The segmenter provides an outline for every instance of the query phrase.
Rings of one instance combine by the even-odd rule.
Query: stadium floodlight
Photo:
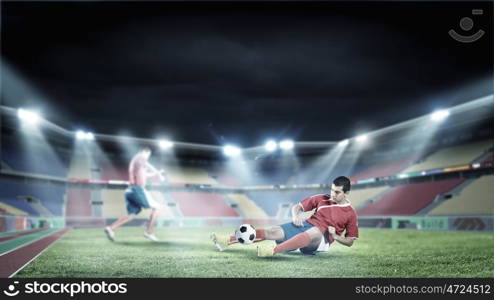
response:
[[[344,146],[348,145],[349,141],[350,140],[346,139],[341,141],[337,144],[340,146]]]
[[[438,110],[431,114],[431,120],[434,121],[438,122],[443,120],[447,118],[450,114],[448,110]]]
[[[223,151],[224,155],[228,156],[229,157],[233,157],[238,155],[241,153],[241,149],[235,146],[230,145],[226,145],[223,147]]]
[[[368,137],[366,137],[368,136],[364,134],[359,136],[356,138],[356,141],[361,143],[366,141]]]
[[[290,150],[294,148],[294,142],[291,140],[284,140],[279,143],[279,147],[284,150]]]
[[[159,143],[159,147],[164,150],[172,148],[174,145],[174,143],[168,140],[160,140]]]
[[[35,125],[39,122],[41,118],[38,113],[20,108],[17,111],[17,115],[19,118],[21,120],[26,123],[31,125]]]
[[[86,133],[80,130],[79,129],[76,133],[76,138],[80,140],[82,140],[86,139]]]
[[[266,141],[265,147],[266,151],[271,152],[275,151],[278,147],[277,143],[275,141],[271,140],[267,142]]]
[[[85,139],[88,140],[94,140],[94,138],[95,138],[93,133],[89,132],[88,132],[86,133],[85,134]]]
[[[95,138],[93,133],[89,132],[85,132],[81,130],[77,130],[75,135],[77,139],[82,140],[94,140]]]

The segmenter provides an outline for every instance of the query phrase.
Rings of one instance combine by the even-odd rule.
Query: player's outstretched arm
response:
[[[334,227],[330,226],[328,228],[329,233],[333,238],[335,240],[339,242],[341,244],[350,247],[353,245],[354,238],[348,237],[344,237],[336,234],[335,229]]]
[[[159,176],[160,180],[163,181],[165,180],[164,175],[163,177],[164,171],[165,170],[157,170],[154,166],[149,163],[146,163],[146,168],[151,172],[149,172],[146,174],[148,177]]]
[[[293,205],[291,210],[292,222],[294,225],[299,227],[303,226],[303,222],[308,218],[306,213],[304,213],[303,209],[300,204],[296,204],[294,205]],[[310,213],[311,211],[307,212]]]

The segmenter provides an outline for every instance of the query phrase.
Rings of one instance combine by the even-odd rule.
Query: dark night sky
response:
[[[69,129],[86,128],[99,133],[117,134],[122,131],[144,137],[153,137],[160,133],[169,134],[174,140],[214,144],[236,142],[244,146],[260,145],[269,137],[288,137],[300,140],[338,140],[355,135],[360,130],[373,130],[428,113],[437,107],[448,107],[492,92],[493,59],[492,35],[492,3],[362,3],[358,4],[338,3],[269,3],[133,3],[129,2],[111,3],[38,3],[2,2],[2,59],[4,63],[2,82],[2,103],[14,107],[25,106],[42,107],[47,118]],[[469,44],[457,43],[447,33],[452,28],[465,35],[483,28],[486,33],[479,41]],[[37,98],[17,88],[9,70],[14,70],[21,80],[39,92]],[[458,24],[462,16],[474,19],[474,27],[470,32],[462,31]],[[472,16],[472,8],[484,8],[484,16]]]

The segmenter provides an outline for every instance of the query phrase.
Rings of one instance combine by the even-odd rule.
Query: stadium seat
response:
[[[67,198],[65,216],[91,216],[92,212],[90,200],[91,200],[91,192],[89,189],[79,188],[69,188],[67,194]],[[91,178],[90,162],[87,155],[79,152],[83,151],[78,151],[73,157],[70,165],[68,177],[70,178],[87,179]]]
[[[426,170],[464,165],[468,165],[469,164],[483,154],[488,150],[493,147],[493,140],[487,140],[483,141],[465,144],[438,150],[432,154],[425,158],[423,162],[413,165],[401,172],[403,173],[407,173]]]
[[[251,199],[244,194],[240,194],[236,193],[237,194],[226,194],[225,196],[229,198],[233,203],[237,204],[238,208],[243,213],[244,217],[253,218],[263,218],[267,217],[267,214]]]
[[[431,211],[427,214],[433,216],[450,215],[494,215],[494,203],[493,199],[494,191],[494,175],[487,175],[489,176],[484,176],[474,181],[462,190],[459,195],[453,197],[445,201]]]
[[[173,200],[178,204],[184,216],[189,217],[237,217],[239,216],[232,207],[229,206],[222,195],[202,192],[171,192],[170,195]]]
[[[435,182],[429,182],[403,185],[392,189],[391,191],[383,195],[380,199],[357,210],[357,211],[360,216],[383,215],[414,215],[427,206],[439,195],[449,191],[464,181],[463,179],[452,179]]]
[[[366,168],[362,171],[351,176],[350,178],[352,181],[356,181],[371,178],[383,177],[397,174],[398,173],[408,167],[415,161],[420,157],[414,154],[414,156],[410,156],[403,158],[393,160],[374,164]]]
[[[384,186],[382,187],[377,187],[361,189],[355,189],[350,191],[349,198],[352,206],[356,209],[360,208],[365,202],[378,196],[391,188],[388,186]]]

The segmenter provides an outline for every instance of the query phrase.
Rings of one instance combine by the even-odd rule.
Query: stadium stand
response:
[[[0,203],[0,214],[4,214],[15,215],[25,216],[29,215],[29,213],[5,202],[3,201],[5,200],[1,200]]]
[[[66,216],[92,216],[91,203],[90,205],[91,192],[89,189],[77,188],[70,188],[67,195]]]
[[[67,176],[68,164],[51,149],[46,146],[38,146],[31,148],[22,147],[16,148],[2,148],[2,159],[7,166],[16,171],[39,174],[62,177],[64,178]]]
[[[236,204],[244,217],[253,218],[262,218],[267,217],[267,214],[251,199],[244,194],[235,193],[233,194],[226,194],[225,197],[229,198],[232,202]]]
[[[63,213],[63,199],[65,192],[65,188],[63,187],[39,184],[6,181],[2,181],[0,184],[0,189],[1,193],[0,200],[24,211],[30,215],[50,215],[61,216]],[[26,199],[34,199],[30,203],[26,202]]]
[[[236,177],[229,173],[225,171],[221,171],[217,172],[218,171],[211,171],[209,176],[214,179],[219,183],[223,185],[234,186],[242,186],[242,184]]]
[[[421,162],[407,168],[401,173],[406,173],[448,167],[464,165],[469,164],[477,158],[493,147],[493,140],[485,140],[483,141],[470,143],[441,149],[428,156]]]
[[[171,167],[167,167],[165,170],[167,174],[169,182],[174,183],[202,184],[218,184],[205,170],[197,168],[192,168],[188,167],[184,168]]]
[[[303,169],[300,173],[295,175],[291,177],[291,184],[317,184],[322,183],[326,184],[331,182],[337,177],[341,176],[345,176],[350,177],[350,175],[358,172],[362,170],[362,166],[337,165],[333,168],[328,170],[327,167],[323,165],[314,166],[307,169]]]
[[[429,212],[428,215],[434,216],[449,215],[490,215],[494,214],[494,203],[493,199],[494,191],[494,175],[488,175],[475,180],[461,191],[459,195],[454,196],[441,204]]]
[[[494,160],[494,154],[490,154],[487,158],[484,159],[481,163],[482,166],[493,166]]]
[[[124,190],[108,189],[103,189],[101,192],[101,196],[103,204],[102,213],[103,217],[111,218],[112,217],[118,217],[123,216],[127,214],[124,197]]]
[[[317,194],[309,191],[284,191],[282,192],[274,190],[272,191],[250,191],[246,193],[246,196],[253,200],[257,206],[265,212],[268,216],[273,217],[277,216],[280,208],[280,204],[290,204],[290,206],[301,201],[307,197]]]
[[[408,167],[419,158],[418,154],[413,156],[410,156],[385,162],[379,163],[374,164],[366,168],[360,172],[353,175],[349,178],[353,181],[356,181],[365,179],[381,177],[387,176],[394,175],[407,168]]]
[[[361,189],[354,189],[350,191],[349,197],[348,197],[350,201],[352,206],[356,209],[360,208],[361,206],[366,204],[366,202],[377,197],[378,197],[390,189],[389,185],[383,187],[377,187]]]
[[[22,195],[24,196],[20,196],[25,199],[32,208],[36,211],[39,216],[48,217],[53,217],[54,215],[44,206],[40,200],[34,197],[30,196]]]
[[[172,199],[179,205],[180,209],[185,217],[237,217],[239,216],[232,207],[229,206],[222,195],[202,192],[171,192],[170,194]]]
[[[91,198],[91,192],[89,189],[77,188],[69,188],[67,194],[66,212],[65,213],[66,216],[92,216],[92,211],[90,202]],[[68,177],[70,178],[87,179],[91,179],[90,166],[90,162],[87,156],[79,153],[74,155],[70,165]]]
[[[439,195],[449,191],[463,182],[463,179],[453,179],[441,181],[411,184],[404,185],[393,188],[379,199],[357,210],[357,211],[360,216],[385,215],[413,215],[417,213],[432,202]]]

